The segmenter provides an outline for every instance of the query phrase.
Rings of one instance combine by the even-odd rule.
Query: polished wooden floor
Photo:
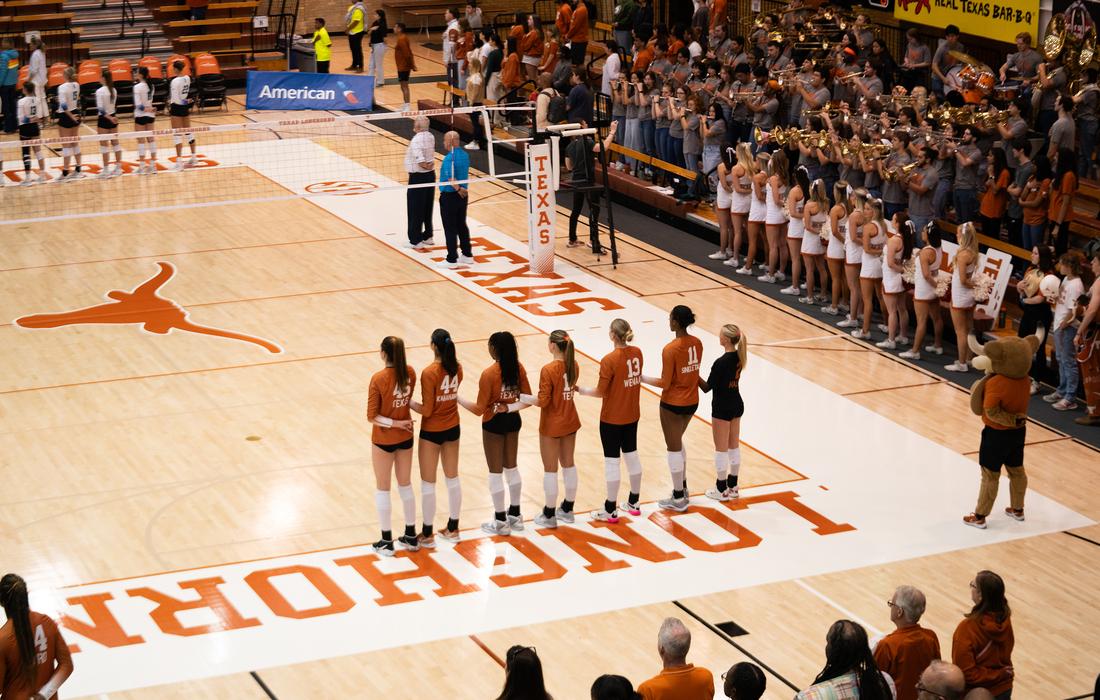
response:
[[[468,377],[475,377],[487,361],[483,348],[489,333],[506,328],[517,335],[529,368],[546,353],[541,332],[472,295],[456,298],[446,280],[303,200],[96,218],[0,230],[0,318],[70,307],[77,298],[93,303],[124,278],[140,283],[161,259],[180,263],[170,296],[208,324],[266,337],[275,325],[289,351],[244,365],[235,345],[186,334],[157,337],[94,325],[59,337],[0,325],[0,455],[5,485],[0,520],[3,567],[57,586],[363,543],[375,536],[368,434],[363,421],[367,377],[376,370],[379,329],[407,338],[416,368],[429,361],[428,328],[408,309],[448,304],[465,320],[454,331]],[[877,633],[890,630],[886,601],[901,582],[916,585],[929,596],[925,623],[937,631],[946,651],[953,628],[969,604],[968,582],[979,568],[1003,573],[1015,614],[1017,698],[1066,698],[1090,693],[1097,671],[1100,619],[1095,592],[1100,566],[1100,525],[1075,531],[499,632],[265,670],[261,679],[276,697],[491,698],[501,687],[500,659],[514,642],[537,647],[555,698],[585,698],[596,675],[617,672],[639,682],[659,671],[655,635],[664,616],[683,617],[694,635],[690,660],[720,673],[750,653],[799,687],[806,687],[823,665],[824,633],[835,619],[855,616]],[[688,300],[711,333],[735,316],[753,340],[753,352],[960,453],[975,457],[979,436],[965,389],[850,339],[840,332],[621,233],[618,270],[580,250],[561,249],[561,256],[664,309]],[[1100,519],[1100,454],[1058,433],[1033,424],[1028,432],[1031,488],[1093,519]],[[115,694],[110,698],[267,698],[252,676],[242,674]],[[489,182],[473,186],[470,215],[503,230],[526,215],[523,193]],[[464,527],[474,526],[489,510],[479,435],[470,428],[463,437]],[[710,427],[696,420],[688,430],[689,480],[698,486],[712,480]],[[648,465],[665,463],[655,398],[644,394],[640,452]],[[789,479],[790,469],[748,449],[743,470],[746,486]],[[600,506],[603,472],[581,469],[580,511]],[[686,614],[685,607],[709,623],[734,621],[748,632],[731,643]],[[520,466],[538,473],[537,437],[525,430],[520,445]],[[600,448],[594,429],[579,436],[578,460],[599,464]],[[528,477],[524,507],[533,515],[542,497],[536,480]],[[422,74],[442,73],[431,52],[417,48]],[[794,692],[770,673],[768,698],[789,698]],[[255,118],[238,111],[200,116],[220,124]],[[590,427],[598,422],[597,402],[582,402],[582,422]],[[379,90],[384,104],[400,103],[395,84]],[[668,477],[657,467],[651,492],[665,491]],[[581,373],[594,377],[597,365],[585,357]],[[429,85],[416,85],[416,93],[437,95]],[[202,268],[201,283],[185,271]]]

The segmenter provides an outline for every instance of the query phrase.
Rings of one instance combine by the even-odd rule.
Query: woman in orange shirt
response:
[[[982,234],[996,239],[1000,238],[1001,225],[1008,203],[1008,194],[1007,189],[1011,180],[1011,175],[1004,150],[999,147],[991,149],[987,186],[982,198],[979,211]]]
[[[559,520],[571,524],[576,520],[573,511],[578,481],[574,458],[576,434],[580,427],[580,421],[575,407],[574,398],[579,371],[573,342],[564,330],[555,330],[549,336],[548,349],[553,359],[541,369],[537,396],[521,395],[520,399],[524,404],[540,406],[539,444],[544,470],[545,503],[542,513],[535,517],[535,524],[541,527],[556,528]],[[566,498],[555,511],[558,495],[557,474],[560,465]]]
[[[415,383],[415,372],[406,362],[405,345],[401,338],[388,336],[381,342],[380,355],[386,366],[371,377],[368,394],[367,418],[372,425],[372,460],[377,490],[375,496],[382,536],[372,547],[381,556],[394,556],[394,543],[391,528],[390,473],[395,473],[405,518],[405,533],[397,541],[406,549],[416,552],[420,547],[416,531],[415,498],[411,484],[413,429],[409,405]]]
[[[59,687],[66,681],[73,671],[73,665],[69,649],[57,625],[50,617],[30,610],[28,593],[25,581],[18,575],[9,572],[0,579],[0,603],[8,620],[0,629],[0,697],[7,699],[27,698],[35,700],[55,698]]]
[[[601,359],[598,383],[596,389],[577,389],[584,395],[601,397],[600,434],[604,457],[607,494],[603,510],[593,513],[593,519],[613,523],[618,523],[617,498],[620,483],[620,456],[626,464],[630,485],[629,495],[623,510],[634,516],[640,515],[640,489],[642,468],[637,449],[637,436],[640,413],[640,398],[643,358],[641,349],[629,344],[634,335],[629,323],[622,319],[614,319],[608,333],[615,348]]]
[[[574,0],[567,37],[570,44],[571,60],[574,66],[581,66],[585,64],[587,46],[589,39],[589,11],[585,0]]]
[[[522,55],[521,46],[527,30],[527,13],[518,11],[515,15],[514,23],[510,28],[507,41],[506,53],[510,54],[519,51]]]
[[[567,35],[571,24],[572,14],[573,10],[569,0],[565,0],[559,5],[555,21],[555,25],[558,29],[559,35],[563,40],[567,40]]]
[[[430,344],[435,356],[434,361],[422,371],[420,381],[422,398],[420,402],[412,401],[410,406],[423,417],[418,446],[418,455],[420,474],[423,529],[418,541],[422,547],[434,548],[433,523],[436,505],[435,488],[438,466],[441,458],[448,493],[449,517],[445,530],[439,532],[439,538],[451,543],[459,541],[458,521],[461,508],[461,491],[458,469],[460,423],[457,408],[458,389],[463,377],[462,367],[457,360],[455,346],[449,332],[444,329],[436,329],[431,336]]]
[[[544,28],[544,37],[543,50],[540,62],[537,68],[538,73],[553,73],[558,63],[560,51],[558,29],[554,26],[549,26]]]
[[[662,374],[660,378],[642,376],[643,382],[662,389],[659,415],[666,444],[668,464],[672,479],[672,497],[657,501],[660,508],[682,512],[688,508],[689,500],[686,491],[686,453],[681,439],[698,407],[699,371],[703,345],[699,339],[689,334],[687,329],[696,322],[692,310],[685,305],[676,305],[670,313],[669,326],[676,336],[662,351]]]
[[[539,65],[544,51],[542,27],[540,17],[534,13],[527,16],[527,31],[520,40],[519,50],[522,55],[521,61],[524,66],[528,79],[533,81],[537,78]]]
[[[1067,249],[1073,199],[1078,187],[1076,172],[1077,153],[1073,150],[1064,147],[1058,151],[1055,171],[1054,182],[1050,191],[1048,218],[1055,237],[1045,239],[1044,244],[1053,244],[1058,255],[1064,253]]]
[[[479,380],[478,398],[474,404],[460,398],[459,403],[468,410],[482,417],[483,445],[489,472],[489,486],[494,509],[494,518],[480,527],[489,534],[507,536],[512,532],[524,530],[520,507],[522,483],[517,465],[518,437],[522,424],[518,411],[527,406],[519,400],[521,394],[530,394],[530,387],[524,367],[519,361],[515,338],[509,331],[493,333],[488,342],[488,349],[494,363],[483,371]],[[504,484],[506,478],[511,504],[505,512]]]
[[[971,597],[974,607],[958,625],[952,638],[952,662],[962,670],[966,683],[966,689],[984,688],[1000,700],[1010,698],[1014,680],[1014,671],[1011,659],[1014,643],[1010,608],[1005,596],[1005,587],[1003,579],[993,571],[983,570],[978,573],[970,584]]]

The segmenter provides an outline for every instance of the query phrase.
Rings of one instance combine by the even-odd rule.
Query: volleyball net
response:
[[[299,118],[216,125],[199,125],[196,118],[191,129],[135,131],[131,123],[123,123],[118,133],[61,138],[55,129],[47,128],[40,139],[28,141],[8,140],[0,142],[2,194],[0,224],[22,224],[243,203],[364,195],[365,207],[384,194],[416,187],[433,187],[437,184],[409,185],[405,158],[415,119],[422,116],[447,123],[466,118],[483,121],[495,111],[532,109],[528,106],[451,108],[411,112],[336,116],[321,114]],[[524,166],[516,165],[513,172],[496,172],[494,152],[499,142],[487,128],[488,173],[471,176],[463,182],[506,181],[525,188],[528,177]],[[80,178],[73,177],[78,150],[81,163]],[[435,135],[435,153],[443,152],[442,140]],[[26,172],[24,156],[29,158],[30,170]],[[64,176],[67,154],[69,177]]]

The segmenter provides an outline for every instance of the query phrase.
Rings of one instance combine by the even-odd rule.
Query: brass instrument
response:
[[[1065,15],[1061,13],[1056,13],[1049,20],[1042,43],[1042,52],[1047,60],[1053,60],[1059,56],[1066,44],[1068,34]]]
[[[973,122],[974,126],[985,131],[991,131],[998,125],[1006,123],[1010,116],[1007,112],[1000,112],[996,113],[986,112],[975,114]]]
[[[917,161],[912,163],[902,166],[885,170],[883,175],[883,179],[890,182],[900,182],[906,180],[910,174],[917,166]]]

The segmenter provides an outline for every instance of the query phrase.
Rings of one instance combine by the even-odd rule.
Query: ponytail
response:
[[[578,376],[577,365],[575,359],[575,352],[574,343],[566,331],[560,330],[555,330],[550,335],[549,339],[563,354],[563,360],[566,366],[566,380],[569,387],[571,388],[575,387]]]
[[[406,358],[405,345],[403,339],[395,336],[386,336],[381,343],[381,349],[388,361],[392,364],[396,375],[397,385],[404,391],[409,387],[410,379]]]
[[[499,331],[491,335],[489,343],[494,356],[500,367],[502,386],[511,387],[518,387],[520,383],[518,352],[514,336],[509,331]]]
[[[113,102],[117,100],[117,92],[114,85],[113,76],[109,69],[103,69],[102,74],[102,82],[109,90]]]
[[[733,343],[739,359],[739,367],[742,369],[746,366],[748,358],[747,343],[747,338],[744,332],[737,326],[733,324],[725,324],[721,330],[721,334],[725,337],[729,338]]]
[[[446,329],[436,329],[431,336],[431,342],[439,356],[441,365],[448,376],[453,377],[457,377],[459,366],[457,359],[455,346],[450,334]]]
[[[634,334],[629,323],[625,320],[620,318],[615,318],[610,325],[610,331],[620,342],[628,343],[633,340]]]
[[[10,573],[0,578],[0,604],[3,608],[7,617],[12,623],[19,659],[19,671],[27,687],[33,687],[36,680],[36,657],[34,637],[31,627],[28,595],[25,581],[18,574]]]

